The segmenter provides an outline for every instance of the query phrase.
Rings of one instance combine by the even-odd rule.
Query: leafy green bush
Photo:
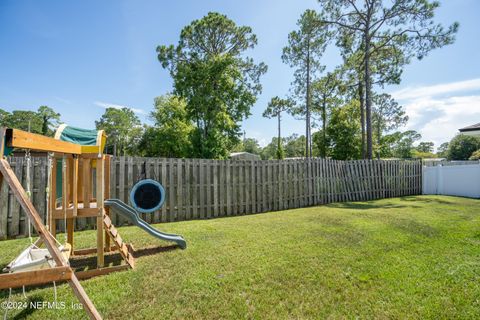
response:
[[[460,134],[453,138],[449,144],[447,155],[448,160],[465,160],[469,159],[472,154],[477,150],[480,149],[480,138],[478,137]]]

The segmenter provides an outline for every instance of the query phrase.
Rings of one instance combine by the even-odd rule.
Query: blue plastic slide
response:
[[[118,199],[109,199],[104,201],[104,205],[110,207],[117,213],[130,220],[133,224],[142,229],[151,235],[155,237],[163,240],[175,242],[181,249],[186,249],[186,241],[182,236],[173,234],[164,233],[150,226],[147,222],[140,218],[137,212],[133,208],[122,201]]]

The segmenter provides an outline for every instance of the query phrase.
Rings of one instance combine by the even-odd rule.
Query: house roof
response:
[[[480,131],[480,123],[479,123],[472,125],[462,128],[459,129],[460,132],[473,131],[478,131],[476,130]]]

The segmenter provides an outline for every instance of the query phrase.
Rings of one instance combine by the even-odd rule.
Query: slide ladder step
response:
[[[107,232],[115,244],[124,260],[129,264],[131,268],[134,268],[134,258],[131,254],[127,246],[123,241],[118,232],[118,231],[112,223],[110,217],[104,213],[103,217],[104,225]]]

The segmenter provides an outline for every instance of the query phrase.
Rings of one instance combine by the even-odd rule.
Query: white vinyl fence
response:
[[[433,194],[444,195],[461,196],[475,198],[480,198],[480,164],[477,163],[473,164],[450,165],[428,166],[423,166],[423,194]]]

